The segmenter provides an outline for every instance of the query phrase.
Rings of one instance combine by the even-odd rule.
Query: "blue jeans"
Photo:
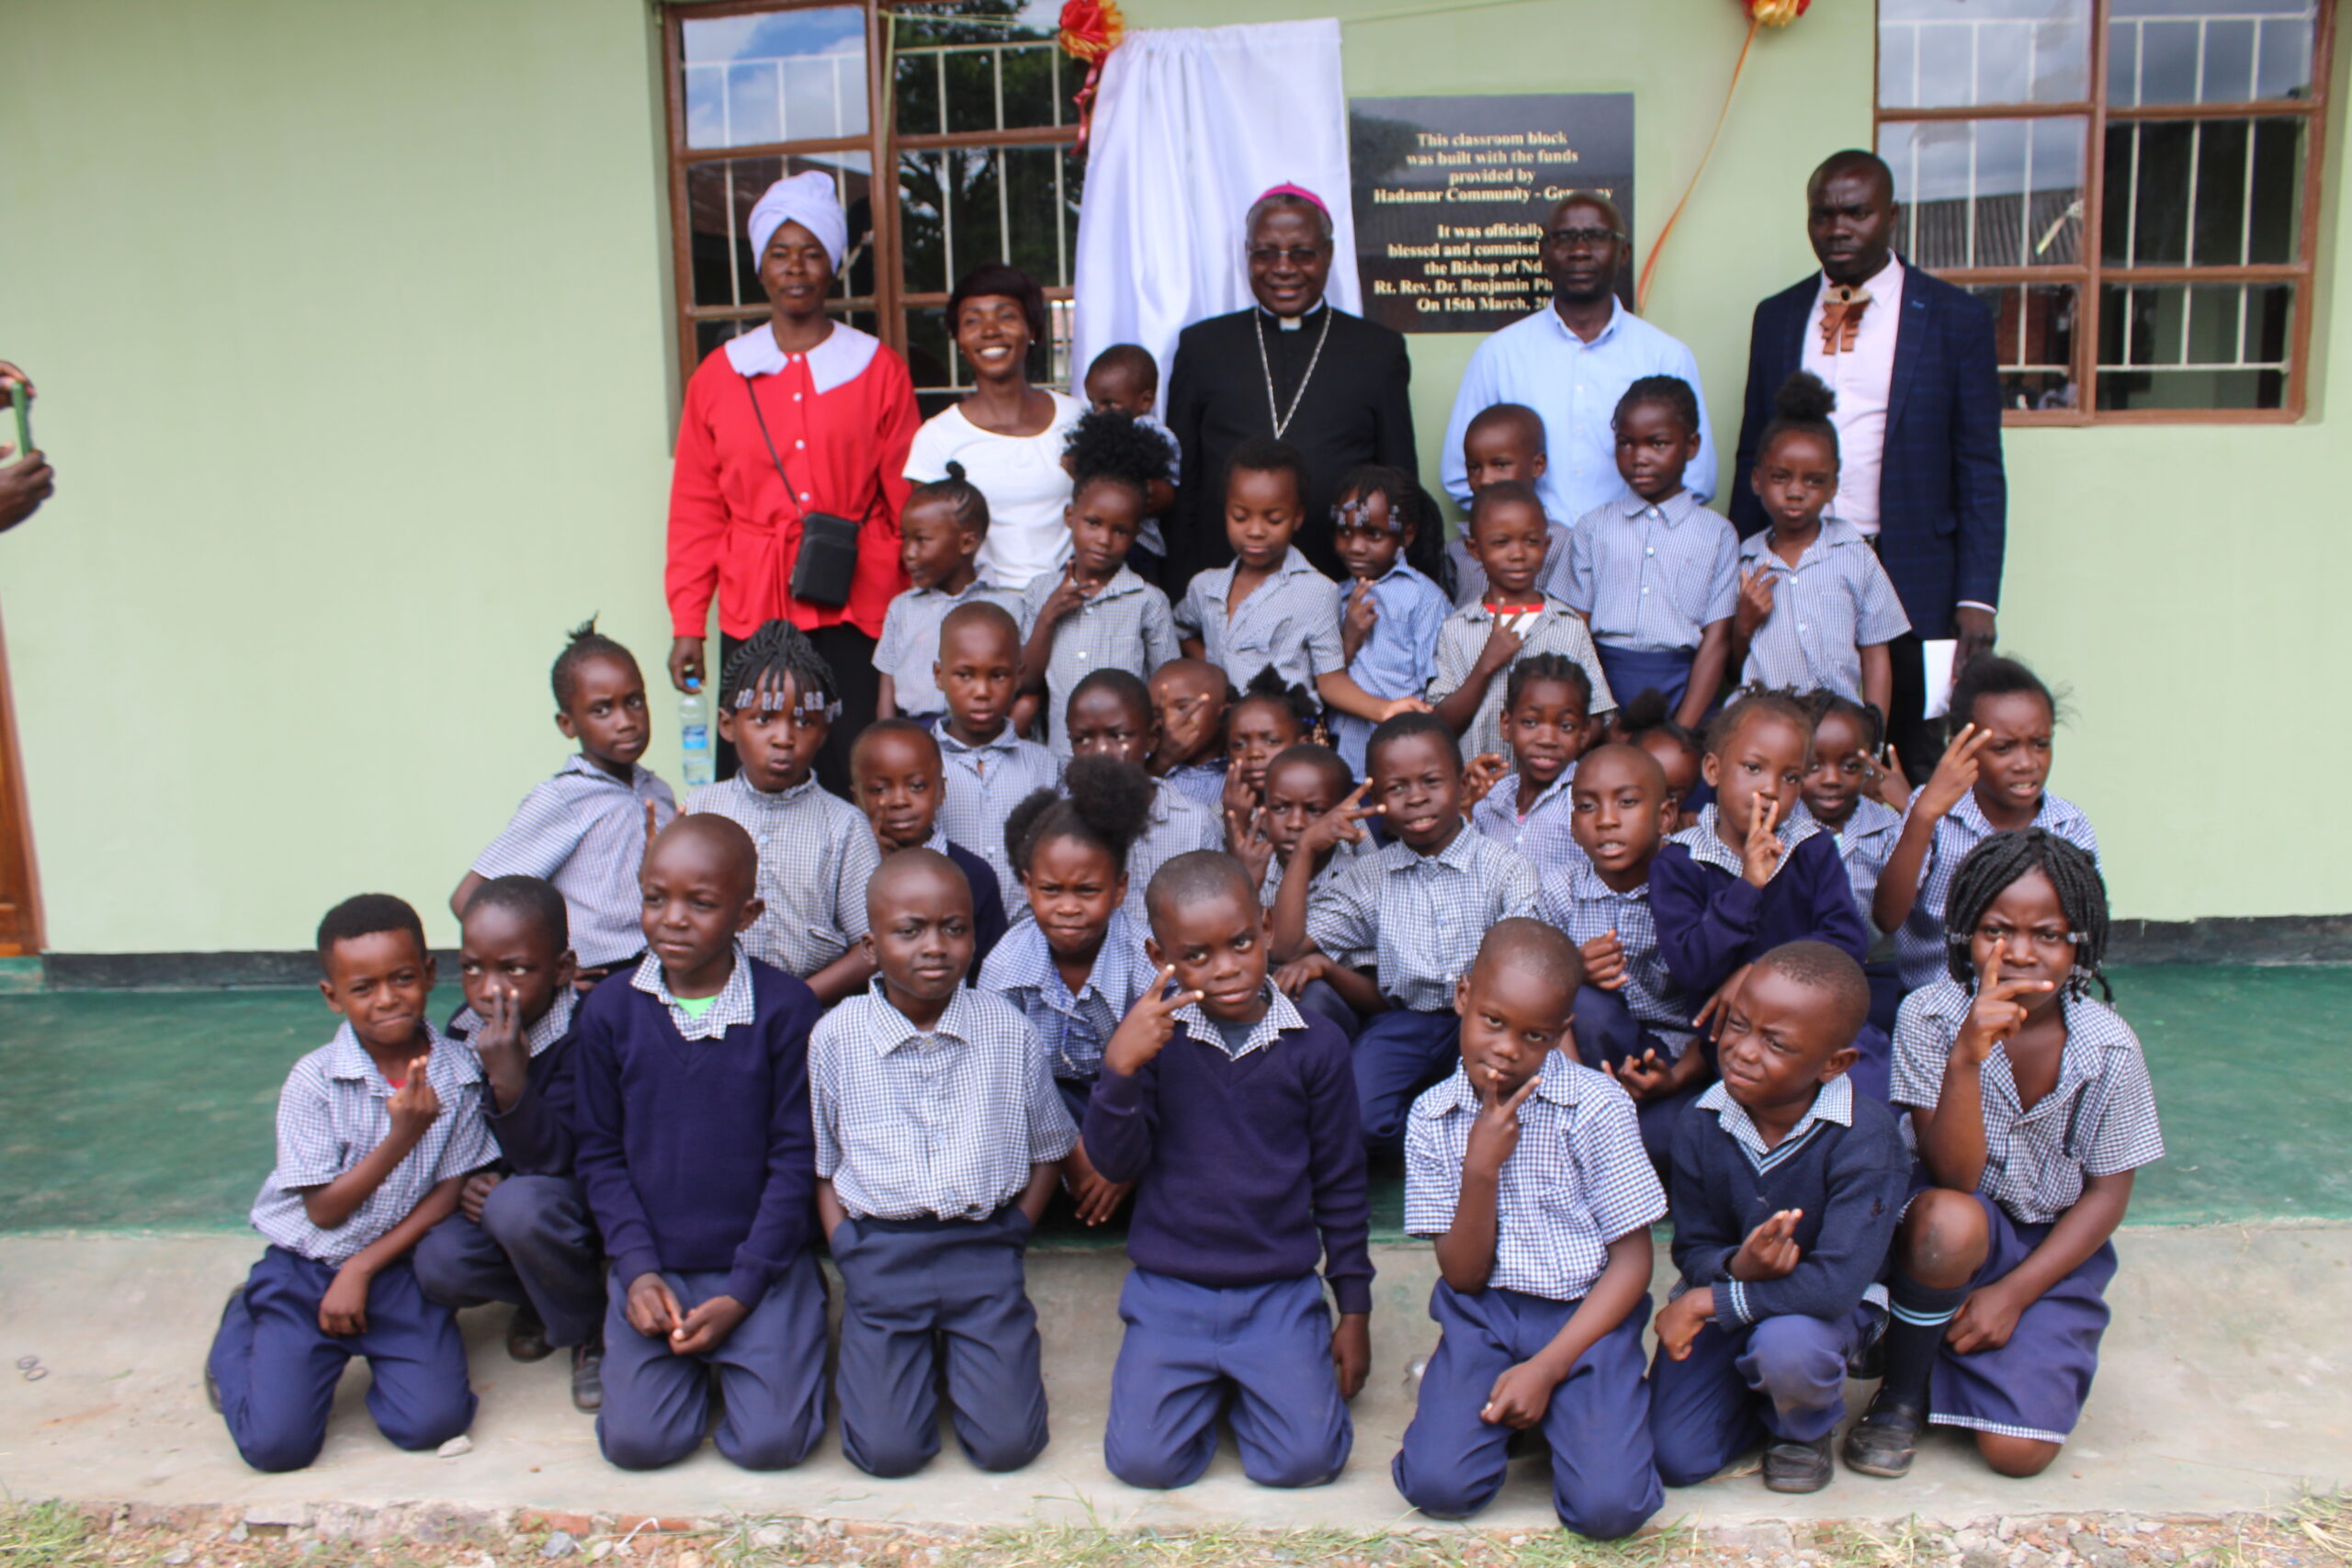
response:
[[[1458,1058],[1460,1021],[1452,1011],[1424,1012],[1393,1008],[1367,1018],[1355,1038],[1352,1057],[1365,1144],[1372,1150],[1392,1150],[1401,1147],[1406,1116],[1419,1092],[1447,1076]]]

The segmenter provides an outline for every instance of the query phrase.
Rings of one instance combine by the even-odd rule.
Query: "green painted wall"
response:
[[[0,349],[40,381],[40,434],[63,476],[60,498],[0,547],[0,583],[52,947],[79,952],[299,947],[326,903],[366,886],[407,894],[447,938],[446,892],[527,786],[561,758],[542,677],[564,626],[593,611],[651,662],[666,643],[658,581],[672,393],[656,34],[642,0],[411,0],[366,7],[258,0],[11,0],[0,31]],[[2309,701],[2345,663],[2329,633],[2352,542],[2325,513],[2352,465],[2321,403],[2299,428],[2016,432],[2006,640],[2075,692],[2056,782],[2098,820],[2121,913],[2153,918],[2338,912],[2351,905],[2352,827],[2300,803],[2346,772],[2352,742]],[[1629,89],[1638,96],[1644,245],[1698,155],[1743,29],[1735,0],[1535,0],[1398,20],[1374,0],[1343,6],[1350,90],[1375,94]],[[1663,264],[1649,313],[1696,348],[1718,418],[1734,420],[1752,302],[1809,268],[1799,214],[1803,175],[1824,151],[1870,136],[1871,6],[1835,0],[1757,47],[1724,141]],[[2254,799],[2257,827],[2218,833],[2211,770],[2175,764],[2236,733],[2296,767],[2283,786],[2241,778],[2219,798]],[[1134,25],[1204,25],[1332,11],[1329,0],[1132,0]],[[1415,339],[1417,401],[1430,466],[1469,337]],[[2352,350],[2341,321],[2321,317],[2319,359]],[[675,779],[670,725],[652,762]],[[2345,219],[2331,202],[2329,265]]]

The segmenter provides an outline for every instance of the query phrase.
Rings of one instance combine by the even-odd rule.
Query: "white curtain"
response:
[[[1142,344],[1159,364],[1163,401],[1177,334],[1185,325],[1248,304],[1243,222],[1250,200],[1271,186],[1289,181],[1313,191],[1329,206],[1335,226],[1335,256],[1327,298],[1342,310],[1360,312],[1349,173],[1346,100],[1336,18],[1196,29],[1147,30],[1132,34],[1106,61],[1091,131],[1074,277],[1073,382],[1102,349],[1125,341]]]

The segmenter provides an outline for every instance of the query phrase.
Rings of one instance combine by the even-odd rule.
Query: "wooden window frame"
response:
[[[2108,43],[2111,0],[2089,0],[2088,99],[2069,102],[1995,104],[1928,108],[1890,108],[1880,102],[1883,0],[1873,10],[1873,145],[1888,124],[2082,118],[2086,124],[2084,211],[2076,263],[2046,267],[1978,267],[1939,270],[1933,276],[1958,288],[2070,286],[2078,291],[2074,367],[2077,407],[2070,410],[2004,410],[2004,424],[2013,426],[2291,424],[2304,418],[2310,375],[2317,254],[2321,238],[2327,114],[2334,62],[2335,0],[2315,0],[2309,98],[2111,107],[2108,100]],[[2301,118],[2306,123],[2296,261],[2285,265],[2117,266],[2103,262],[2106,136],[2111,122]],[[2103,286],[2175,286],[2205,283],[2255,284],[2290,283],[2295,290],[2284,397],[2278,409],[2172,409],[2100,410],[2097,404]]]
[[[897,134],[891,123],[887,29],[880,0],[683,0],[662,6],[662,58],[675,319],[682,385],[699,363],[698,330],[705,321],[765,320],[764,306],[699,306],[695,301],[687,171],[697,164],[749,158],[795,157],[825,152],[864,152],[869,154],[874,274],[873,293],[828,304],[831,312],[871,312],[882,341],[902,355],[907,349],[906,312],[944,305],[945,292],[909,291],[903,285],[897,155],[901,152],[1065,146],[1077,142],[1078,124],[939,134]],[[868,132],[861,136],[693,149],[686,142],[683,76],[683,26],[688,20],[747,14],[839,7],[856,3],[865,13]],[[1043,287],[1048,304],[1070,300],[1069,286]]]

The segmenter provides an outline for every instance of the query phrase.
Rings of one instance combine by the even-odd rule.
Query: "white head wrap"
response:
[[[822,244],[833,267],[839,268],[847,244],[847,221],[831,175],[811,170],[782,179],[771,186],[756,203],[748,220],[748,232],[756,264],[776,229],[787,220],[799,222]]]

